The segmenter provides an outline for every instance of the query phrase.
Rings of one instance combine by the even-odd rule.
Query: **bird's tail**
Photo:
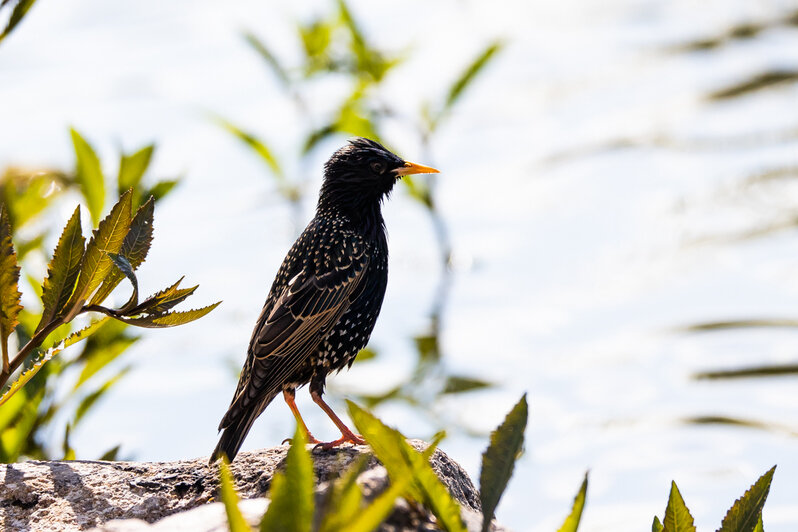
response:
[[[233,403],[224,418],[220,427],[223,431],[221,436],[210,458],[209,463],[211,465],[223,456],[227,457],[228,461],[232,462],[237,454],[244,440],[251,428],[255,420],[275,397],[276,393],[267,396],[258,403],[252,405],[248,408],[235,412],[237,405]]]

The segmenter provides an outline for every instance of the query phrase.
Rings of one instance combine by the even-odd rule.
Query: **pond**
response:
[[[797,529],[798,427],[798,232],[798,4],[789,2],[622,2],[404,2],[378,8],[363,0],[350,5],[366,31],[382,48],[410,50],[386,83],[385,95],[397,109],[415,114],[421,102],[440,96],[465,65],[491,40],[500,36],[506,45],[466,94],[427,150],[399,125],[387,131],[405,158],[442,169],[435,196],[453,247],[449,290],[438,339],[443,361],[428,371],[488,381],[494,386],[466,393],[439,394],[424,381],[415,390],[422,409],[401,401],[381,402],[375,412],[409,436],[428,438],[441,427],[450,431],[441,447],[477,477],[488,433],[525,391],[531,408],[525,451],[498,511],[499,520],[515,530],[553,531],[560,526],[586,469],[591,474],[583,531],[646,530],[653,516],[663,514],[671,480],[676,480],[700,530],[716,528],[729,505],[774,463],[778,465],[764,517],[768,532]],[[93,458],[122,441],[122,454],[142,460],[169,460],[207,455],[217,441],[215,428],[229,401],[255,320],[277,267],[295,235],[294,215],[257,159],[207,117],[212,111],[263,135],[286,161],[301,138],[279,85],[240,38],[242,29],[253,30],[288,58],[295,54],[290,21],[330,9],[328,3],[302,2],[289,10],[247,0],[220,8],[218,2],[139,2],[130,5],[84,1],[38,4],[0,51],[0,163],[72,165],[67,124],[79,128],[107,158],[155,140],[154,175],[183,177],[181,185],[155,212],[156,236],[150,257],[138,274],[143,292],[159,289],[185,273],[190,284],[200,283],[194,305],[224,299],[222,307],[195,324],[174,330],[148,331],[128,358],[136,367],[72,437],[80,458]],[[414,370],[439,281],[439,252],[427,213],[401,190],[383,207],[390,237],[391,273],[386,300],[371,343],[379,355],[328,381],[331,403],[342,411],[344,396],[379,394],[405,382]],[[287,171],[310,176],[298,217],[302,225],[312,214],[322,162],[344,139],[336,136],[321,143],[302,164],[292,161]],[[289,410],[276,402],[256,424],[243,449],[276,445],[294,430]],[[297,399],[308,423],[320,438],[335,438],[335,429],[302,391]],[[323,106],[326,95],[341,92],[339,79],[315,85],[311,97]]]

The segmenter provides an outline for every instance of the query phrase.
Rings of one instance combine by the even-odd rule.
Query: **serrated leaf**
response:
[[[65,320],[70,321],[86,301],[100,285],[114,267],[113,262],[107,253],[118,253],[128,232],[131,221],[131,203],[132,191],[127,191],[120,198],[106,218],[100,222],[87,246],[84,254],[76,287],[67,305],[68,312]]]
[[[654,516],[652,524],[652,532],[662,532],[664,527],[657,516]]]
[[[128,324],[146,328],[163,328],[181,325],[194,321],[206,315],[218,306],[222,302],[220,301],[211,305],[197,309],[179,312],[170,312],[152,315],[146,315],[139,317],[131,318],[123,316],[113,316],[117,319]]]
[[[10,16],[7,24],[2,33],[0,33],[0,42],[2,42],[16,27],[21,21],[27,13],[29,9],[33,6],[36,0],[19,0],[14,7]]]
[[[776,466],[774,466],[759,478],[744,494],[741,498],[737,499],[733,505],[728,511],[722,522],[721,527],[717,532],[753,532],[756,527],[758,522],[761,517],[762,509],[767,498]]]
[[[401,433],[386,426],[375,417],[348,400],[349,414],[354,423],[372,449],[375,455],[386,468],[392,483],[408,482],[407,492],[412,498],[425,505],[436,517],[442,527],[450,532],[465,532],[466,528],[462,521],[459,504],[455,500],[434,472],[427,459],[408,444]]]
[[[0,204],[0,343],[2,347],[2,358],[3,372],[7,374],[9,369],[8,338],[18,323],[17,317],[22,308],[20,304],[21,294],[18,289],[20,270],[17,262],[12,239],[11,228],[6,209],[4,204]]]
[[[72,423],[73,426],[77,426],[85,415],[107,391],[129,372],[130,367],[126,367],[109,379],[94,391],[88,394],[81,400],[76,409]]]
[[[230,532],[252,532],[252,530],[244,518],[238,506],[239,499],[235,491],[232,477],[225,457],[220,463],[220,495],[226,511],[228,524]]]
[[[588,474],[586,473],[583,481],[573,503],[571,512],[562,525],[558,530],[558,532],[577,532],[586,500],[586,496],[588,485]]]
[[[760,515],[757,524],[754,530],[754,532],[764,532],[762,516]]]
[[[480,478],[480,499],[482,504],[483,516],[482,532],[488,530],[496,508],[503,493],[512,475],[516,459],[522,450],[528,415],[528,408],[525,393],[519,401],[508,414],[503,422],[496,430],[491,433],[489,446],[483,454]]]
[[[663,521],[663,532],[695,532],[694,520],[687,507],[681,495],[675,482],[672,482],[671,489]]]
[[[42,286],[42,293],[41,297],[43,305],[42,316],[36,329],[37,333],[58,316],[70,298],[79,274],[84,253],[85,239],[82,234],[80,218],[80,207],[77,207],[61,234],[48,267],[47,277]]]
[[[184,277],[181,277],[176,283],[166,288],[147,298],[138,305],[125,313],[130,316],[135,316],[139,314],[160,314],[165,312],[184,300],[195,291],[198,285],[190,288],[182,289],[178,288]]]
[[[306,448],[308,438],[298,425],[287,455],[285,472],[274,474],[269,495],[271,501],[260,525],[260,532],[310,532],[313,523],[314,505],[313,493],[314,481],[313,463]]]
[[[96,332],[109,317],[104,317],[93,322],[86,327],[72,334],[49,350],[29,368],[21,373],[17,379],[0,398],[0,407],[5,403],[41,370],[43,366],[64,349],[72,345]]]
[[[136,188],[139,184],[150,163],[155,146],[149,145],[130,155],[122,155],[120,163],[117,181],[118,185],[118,194],[120,195],[130,188]]]
[[[109,272],[102,284],[90,301],[90,305],[101,304],[126,275],[134,286],[134,293],[124,307],[137,305],[138,301],[138,287],[134,272],[144,261],[150,248],[153,237],[154,202],[152,197],[140,207],[130,223],[128,231],[120,248],[118,254],[127,261],[128,265],[119,262],[113,258],[113,254],[109,254],[117,267]]]
[[[90,212],[93,224],[97,225],[104,206],[105,196],[104,179],[99,159],[91,145],[74,128],[70,128],[70,132],[76,157],[76,177]]]

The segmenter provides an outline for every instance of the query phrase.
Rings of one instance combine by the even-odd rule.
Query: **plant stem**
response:
[[[0,390],[4,387],[10,376],[23,362],[28,355],[44,341],[49,334],[64,323],[64,319],[61,317],[53,320],[40,330],[20,349],[10,364],[6,367],[6,356],[4,352],[4,365],[3,370],[0,374]]]

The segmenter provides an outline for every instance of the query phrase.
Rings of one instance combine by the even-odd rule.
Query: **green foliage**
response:
[[[687,507],[681,495],[675,482],[672,482],[670,494],[665,513],[663,524],[663,532],[695,532],[694,520]]]
[[[21,308],[20,302],[21,294],[18,289],[18,284],[20,269],[17,263],[16,253],[13,246],[10,223],[5,207],[0,204],[0,344],[2,348],[2,370],[6,374],[9,370],[8,338],[19,322],[17,318]]]
[[[761,528],[761,518],[762,510],[769,492],[776,466],[774,466],[759,478],[744,494],[740,499],[736,500],[723,519],[721,527],[718,532],[753,532],[759,525]]]
[[[515,463],[522,450],[528,415],[528,408],[525,394],[508,414],[503,423],[490,435],[490,444],[483,455],[480,479],[480,496],[483,512],[482,532],[487,531],[499,501],[512,475]]]
[[[375,455],[386,468],[393,483],[408,482],[407,494],[413,499],[425,505],[435,515],[442,527],[450,532],[465,531],[465,527],[460,516],[460,507],[433,471],[426,457],[411,447],[400,432],[386,426],[375,417],[348,400],[350,416],[356,426],[372,449]]]
[[[652,526],[652,532],[662,532],[664,527],[661,522],[657,516],[656,515],[653,519]]]
[[[6,26],[0,35],[0,43],[14,30],[37,0],[18,0],[14,6],[8,22]],[[0,10],[10,1],[8,0],[3,0],[0,4]]]
[[[220,495],[225,508],[230,532],[251,532],[251,528],[245,520],[238,506],[238,497],[235,491],[232,478],[226,458],[223,458],[220,462]]]
[[[0,461],[9,462],[22,458],[60,458],[62,454],[52,455],[55,448],[69,458],[76,453],[66,439],[92,409],[126,374],[131,366],[111,367],[139,337],[129,333],[125,320],[148,326],[173,326],[197,319],[211,310],[215,305],[187,312],[169,312],[172,308],[192,294],[196,288],[179,289],[179,281],[139,304],[135,271],[145,259],[152,240],[154,203],[174,186],[177,181],[163,180],[149,187],[146,174],[155,146],[148,146],[121,157],[116,185],[109,186],[99,180],[111,173],[104,172],[94,150],[77,131],[71,130],[75,154],[75,173],[50,170],[6,168],[0,175],[0,208],[5,238],[0,238],[2,260],[10,260],[9,250],[13,250],[12,239],[25,253],[17,257],[23,276],[42,300],[41,309],[20,309],[16,315],[18,323],[13,329],[20,349],[0,372],[0,389],[14,376],[15,381],[4,390],[0,419]],[[82,193],[94,219],[104,200],[104,190],[130,185],[100,224],[87,244],[82,231],[79,207],[75,210],[61,233],[51,258],[45,247],[47,231],[39,231],[41,217],[58,206],[65,191]],[[133,292],[125,304],[117,308],[102,305],[126,276],[133,286]],[[42,283],[30,270],[37,271],[36,261],[29,268],[24,258],[29,255],[48,263],[46,279]],[[9,293],[14,281],[14,268],[4,266],[0,278],[0,293]],[[63,444],[57,447],[49,443],[54,434],[64,434]],[[113,459],[119,453],[119,445],[102,454],[105,459]],[[102,319],[90,321],[83,314],[104,313]],[[67,371],[77,380],[67,383],[60,377]],[[21,228],[26,235],[39,230],[32,239],[20,240]],[[53,427],[53,423],[68,423],[69,429]],[[81,341],[82,349],[63,350]]]
[[[582,514],[585,504],[588,485],[588,476],[586,472],[584,479],[574,500],[571,512],[565,520],[562,526],[558,530],[558,532],[577,532],[581,519]]]
[[[261,532],[310,532],[313,523],[314,503],[313,497],[314,477],[312,461],[306,447],[308,438],[298,425],[287,455],[285,473],[275,473],[271,481],[270,496],[271,501],[259,527]]]

